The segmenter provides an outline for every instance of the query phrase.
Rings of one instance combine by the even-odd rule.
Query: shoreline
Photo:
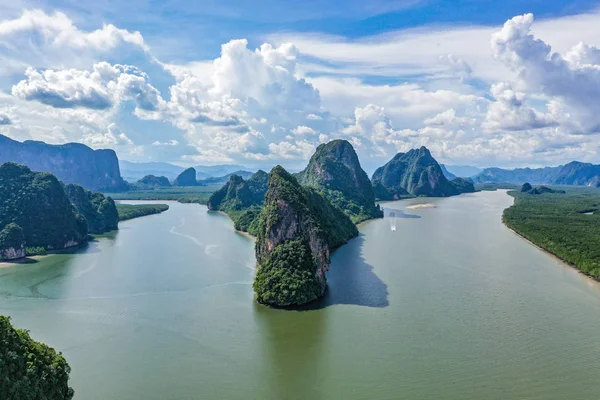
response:
[[[529,239],[515,230],[507,224],[502,215],[502,224],[512,233],[528,243],[557,261],[564,266],[577,273],[585,277],[589,280],[597,284],[600,284],[600,280],[595,278],[579,269],[576,265],[569,262],[563,259],[554,253],[533,242]],[[511,196],[513,199],[513,206],[515,198]],[[504,212],[506,209],[502,211]]]

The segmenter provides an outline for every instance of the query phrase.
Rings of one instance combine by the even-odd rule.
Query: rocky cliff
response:
[[[14,223],[9,223],[0,232],[0,260],[10,260],[22,258],[26,256],[25,241],[23,230],[21,227]]]
[[[375,194],[369,178],[362,168],[357,155],[351,144],[345,140],[335,140],[328,143],[319,145],[315,153],[311,158],[306,169],[297,175],[299,182],[303,185],[314,187],[322,192],[331,202],[342,210],[356,223],[372,218],[383,217],[382,212],[375,202]]]
[[[118,191],[127,190],[127,183],[121,178],[117,156],[113,150],[94,150],[82,144],[76,143],[70,143],[62,145],[52,145],[37,141],[18,142],[0,134],[0,163],[11,162],[26,165],[34,171],[47,172],[54,174],[58,179],[66,183],[78,184],[91,190],[110,191]]]
[[[69,184],[65,186],[65,191],[70,201],[74,206],[77,212],[84,216],[87,222],[89,233],[99,234],[113,230],[118,229],[119,217],[115,203],[110,197],[106,197],[102,194],[92,192],[78,185]]]
[[[242,209],[254,206],[259,206],[263,204],[268,185],[268,174],[260,169],[247,180],[236,174],[230,176],[229,181],[220,189],[214,192],[210,197],[207,204],[209,210],[220,211],[242,210]]]
[[[198,183],[196,179],[196,171],[194,168],[190,167],[177,176],[177,177],[173,182],[173,186],[198,186]]]
[[[76,245],[86,240],[88,229],[86,219],[77,213],[67,197],[63,186],[54,175],[47,173],[38,173],[31,171],[28,167],[12,163],[6,163],[0,166],[0,227],[4,227],[13,222],[22,228],[25,242],[27,247],[43,247],[47,249],[59,249]]]
[[[418,149],[413,149],[405,153],[398,153],[386,164],[375,171],[372,178],[372,183],[377,196],[381,200],[392,200],[407,196],[447,197],[459,194],[459,188],[455,187],[444,175],[442,169],[425,146]]]
[[[326,287],[325,273],[329,268],[330,252],[358,234],[357,229],[347,215],[333,205],[314,188],[301,186],[297,179],[280,166],[276,166],[270,173],[256,246],[256,254],[258,269],[254,284],[257,300],[261,303],[282,307],[303,304],[316,299],[324,294]]]

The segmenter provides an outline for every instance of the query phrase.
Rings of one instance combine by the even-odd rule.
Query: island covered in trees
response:
[[[0,165],[0,260],[10,260],[22,258],[28,255],[40,255],[52,250],[58,250],[80,245],[87,242],[89,234],[99,234],[117,229],[120,216],[116,205],[112,198],[86,189],[76,184],[63,184],[52,174],[45,172],[34,172],[28,167],[11,162]],[[162,205],[152,205],[142,207],[121,209],[122,216],[126,219],[163,211],[169,207]]]

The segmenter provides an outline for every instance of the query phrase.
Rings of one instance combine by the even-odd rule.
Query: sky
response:
[[[514,167],[556,165],[575,160],[600,163],[600,1],[384,0],[287,1],[77,0],[0,0],[0,133],[18,140],[40,140],[50,143],[80,142],[95,148],[114,148],[121,159],[140,162],[164,161],[182,165],[238,164],[267,169],[277,164],[296,170],[304,166],[319,144],[342,137],[353,144],[365,169],[372,170],[388,161],[395,153],[426,145],[438,161],[453,165]]]

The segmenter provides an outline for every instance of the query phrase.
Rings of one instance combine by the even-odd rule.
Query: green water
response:
[[[330,291],[326,299],[305,311],[278,311],[254,304],[251,286],[254,264],[253,241],[233,231],[231,222],[223,215],[207,213],[204,206],[172,203],[168,212],[123,223],[119,232],[97,240],[76,254],[51,255],[35,263],[0,268],[0,314],[11,315],[16,326],[31,330],[32,336],[62,351],[72,367],[71,382],[80,400],[198,399],[502,399],[587,400],[600,398],[600,287],[517,237],[500,223],[501,211],[513,202],[504,192],[485,192],[446,199],[420,199],[384,204],[397,210],[396,231],[391,232],[392,218],[368,222],[360,227],[361,236],[335,252],[329,276]],[[413,203],[434,203],[438,208],[405,209]]]

